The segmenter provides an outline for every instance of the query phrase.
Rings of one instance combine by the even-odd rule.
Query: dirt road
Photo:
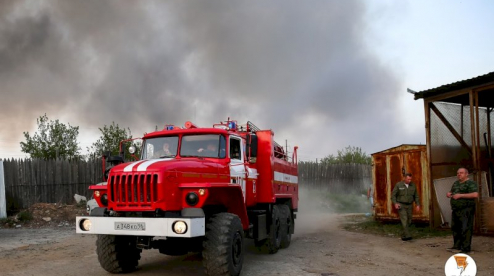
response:
[[[281,250],[276,255],[266,255],[258,253],[249,239],[246,244],[247,248],[242,276],[272,275],[444,275],[444,264],[452,254],[445,250],[451,243],[451,238],[447,237],[414,240],[410,242],[403,242],[397,237],[384,237],[346,231],[341,228],[342,215],[320,214],[305,214],[297,219],[297,231],[289,248]],[[95,251],[95,237],[88,235],[76,235],[72,225],[48,229],[0,229],[0,275],[109,275],[99,265]],[[197,254],[175,257],[162,255],[156,250],[143,251],[138,271],[131,275],[160,275],[181,276],[204,275],[200,258]],[[494,238],[475,236],[473,240],[473,252],[470,256],[475,260],[478,268],[478,275],[494,275]]]

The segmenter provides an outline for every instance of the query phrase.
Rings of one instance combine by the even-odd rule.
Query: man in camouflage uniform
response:
[[[406,173],[404,179],[404,180],[397,183],[393,189],[391,198],[393,205],[398,211],[403,228],[402,237],[402,241],[407,241],[412,239],[409,230],[412,221],[413,209],[413,203],[415,201],[417,213],[420,209],[420,205],[417,187],[412,181],[412,173]]]
[[[449,199],[450,197],[450,202],[452,210],[451,229],[453,234],[454,246],[448,250],[459,250],[463,253],[469,253],[471,249],[471,243],[473,232],[473,227],[476,205],[475,199],[478,198],[478,184],[468,178],[468,170],[465,168],[460,168],[457,172],[457,176],[458,180],[454,182],[450,191],[446,194]]]

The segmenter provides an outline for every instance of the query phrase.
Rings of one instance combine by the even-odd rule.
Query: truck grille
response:
[[[110,201],[113,202],[120,207],[124,206],[129,207],[150,207],[152,203],[157,202],[157,184],[158,176],[157,174],[135,173],[113,175],[108,179]]]

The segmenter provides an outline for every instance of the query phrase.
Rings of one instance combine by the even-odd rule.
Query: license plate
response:
[[[139,222],[135,223],[131,222],[115,222],[114,225],[114,229],[117,230],[122,230],[141,231],[145,231],[145,223],[143,222]]]

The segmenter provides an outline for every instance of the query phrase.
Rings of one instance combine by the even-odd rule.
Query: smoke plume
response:
[[[0,1],[0,51],[1,123],[0,141],[6,142],[4,147],[19,147],[23,131],[35,131],[36,118],[45,113],[52,119],[64,118],[67,123],[92,131],[114,121],[124,127],[130,127],[135,137],[170,123],[181,125],[189,119],[199,125],[207,126],[230,117],[241,122],[252,121],[260,127],[273,129],[279,139],[289,138],[291,143],[324,155],[334,152],[337,140],[365,148],[364,143],[380,142],[382,133],[397,126],[392,116],[399,83],[396,76],[375,57],[366,42],[366,10],[365,1],[138,1]],[[378,130],[370,126],[380,121]]]

